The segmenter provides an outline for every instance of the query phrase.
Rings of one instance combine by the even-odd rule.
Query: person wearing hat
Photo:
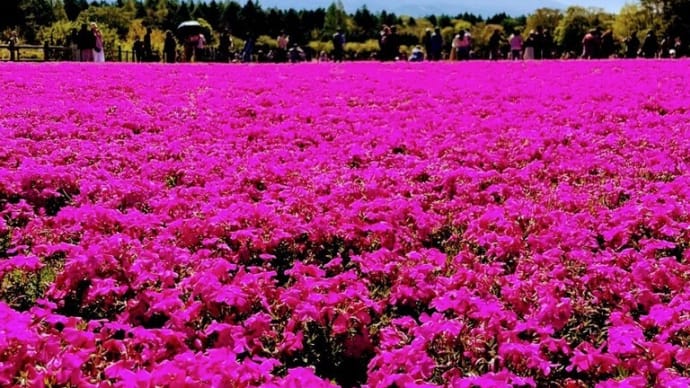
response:
[[[420,45],[418,45],[413,48],[410,56],[409,59],[410,62],[422,62],[424,59],[424,54]]]

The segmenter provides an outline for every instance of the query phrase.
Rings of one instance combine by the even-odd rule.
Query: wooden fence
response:
[[[23,44],[12,47],[6,44],[0,45],[0,60],[8,61],[21,61],[25,62],[30,61],[45,61],[70,60],[72,56],[71,49],[60,46],[55,46],[49,45],[47,42],[43,45],[31,45]]]
[[[31,45],[23,44],[12,47],[6,44],[0,44],[0,61],[33,62],[62,61],[79,61],[79,51],[68,47],[51,45],[47,42],[42,45]],[[113,49],[105,48],[106,61],[125,62],[137,62],[137,57],[133,51],[124,49],[120,46]],[[208,62],[212,62],[219,59],[218,53],[216,49],[212,47],[208,47],[197,61]],[[158,52],[154,51],[153,56],[147,59],[148,62],[160,62],[163,56]]]
[[[79,51],[69,47],[49,45],[47,41],[44,45],[33,45],[23,44],[12,47],[6,44],[0,44],[0,61],[33,62],[62,61],[79,61]],[[135,62],[137,58],[134,52],[123,49],[119,46],[113,50],[106,48],[105,55],[107,61],[128,62]],[[151,61],[160,61],[160,55],[155,52]]]

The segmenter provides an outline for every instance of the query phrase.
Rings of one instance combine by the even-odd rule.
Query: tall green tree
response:
[[[192,13],[187,3],[183,2],[177,9],[174,17],[175,19],[175,24],[178,24],[185,21],[192,19]]]
[[[555,38],[557,42],[564,51],[572,51],[578,53],[582,47],[582,40],[587,31],[599,27],[606,29],[611,28],[614,20],[614,15],[609,14],[600,8],[586,8],[573,6],[567,9],[556,30]]]
[[[168,0],[158,0],[153,14],[155,22],[159,25],[164,25],[165,22],[169,15]]]
[[[68,19],[72,21],[76,20],[80,13],[88,8],[88,3],[84,0],[64,0],[64,9]]]
[[[239,19],[239,14],[242,8],[236,1],[231,1],[225,4],[225,7],[221,15],[221,24],[224,29],[230,30],[236,35],[244,33],[244,31],[240,31],[238,23]]]
[[[377,38],[378,34],[379,23],[378,19],[365,5],[358,9],[357,9],[353,17],[353,21],[356,27],[352,37],[363,41],[367,39]]]
[[[539,8],[526,17],[525,33],[529,33],[532,29],[536,31],[539,27],[553,31],[560,25],[561,21],[564,17],[563,13],[560,10],[551,8]]]
[[[677,0],[672,2],[668,16],[669,24],[666,31],[669,36],[673,37],[680,36],[687,46],[690,41],[690,0]]]
[[[0,1],[0,30],[4,30],[8,28],[13,28],[19,25],[23,22],[20,8],[20,0],[6,0],[4,1]]]
[[[137,5],[135,0],[124,0],[122,6],[121,6],[125,12],[132,13],[130,14],[136,15],[137,11]]]
[[[284,13],[280,10],[275,8],[272,8],[266,12],[266,24],[268,28],[266,34],[270,36],[275,37],[279,34],[280,30],[284,29],[285,25],[285,17]]]
[[[662,33],[671,36],[678,36],[684,39],[686,43],[690,40],[690,0],[641,0],[640,3],[649,13],[652,22],[656,30],[658,30]]]
[[[36,40],[38,29],[43,26],[48,26],[57,20],[53,7],[50,1],[46,0],[23,0],[18,2],[18,6],[19,14],[14,17],[16,17],[15,21],[18,26],[22,26],[22,32],[25,40],[31,43],[41,43]]]
[[[239,12],[238,19],[239,28],[245,33],[251,33],[254,35],[260,35],[265,29],[265,14],[259,5],[251,0],[248,0]]]
[[[53,10],[54,20],[58,21],[61,20],[68,20],[67,14],[64,8],[64,4],[62,0],[54,0],[52,4]]]
[[[319,8],[315,10],[304,10],[300,11],[300,18],[302,22],[304,30],[308,33],[311,40],[316,40],[320,38],[321,34],[321,30],[323,30],[324,23],[325,17],[325,9]]]
[[[451,26],[454,24],[450,16],[444,14],[439,17],[438,24],[441,28],[443,28]]]
[[[621,9],[615,20],[613,27],[613,31],[616,36],[623,38],[630,36],[633,32],[645,34],[649,30],[654,28],[652,16],[650,15],[648,10],[639,4],[626,4]]]
[[[486,22],[487,25],[496,24],[500,24],[505,34],[510,34],[514,33],[517,29],[526,25],[526,17],[512,17],[504,13],[499,13],[487,19]],[[554,28],[557,23],[552,27],[550,28]]]
[[[204,5],[203,14],[204,12],[204,19],[208,21],[209,23],[214,29],[219,30],[220,25],[221,13],[222,10],[221,7],[216,0],[212,0],[210,3],[202,2]]]
[[[308,43],[309,38],[308,34],[305,34],[302,25],[300,16],[296,10],[291,8],[285,14],[284,18],[285,22],[284,23],[286,27],[285,29],[286,33],[290,36],[291,43],[297,43],[301,45]]]
[[[395,13],[390,13],[385,10],[381,12],[379,16],[379,20],[381,24],[385,24],[389,26],[392,26],[396,24],[398,19]]]
[[[324,22],[324,32],[327,36],[333,33],[339,28],[344,30],[348,30],[349,21],[349,17],[347,13],[341,0],[336,1],[331,3],[327,9]]]
[[[53,6],[49,0],[24,0],[20,2],[20,9],[24,16],[25,23],[29,23],[32,22],[39,26],[45,26],[50,24],[56,20]]]
[[[125,7],[118,7],[114,5],[108,6],[92,6],[82,12],[76,22],[87,23],[92,21],[96,22],[100,25],[109,27],[107,29],[117,36],[120,39],[125,39],[128,33],[134,17],[135,16],[133,12]]]

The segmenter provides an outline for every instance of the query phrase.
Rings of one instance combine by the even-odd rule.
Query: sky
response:
[[[431,13],[438,14],[443,13],[451,15],[467,12],[488,16],[502,12],[515,16],[527,13],[541,7],[559,8],[564,9],[571,5],[590,6],[602,8],[616,14],[626,2],[630,4],[631,0],[551,0],[486,0],[482,1],[472,0],[342,0],[347,12],[353,12],[364,4],[372,11],[378,11],[385,9],[400,14],[407,14],[413,16],[423,16]],[[326,7],[331,4],[332,0],[259,0],[259,4],[264,8],[276,7],[283,9],[291,8],[300,9],[311,9],[321,7]]]

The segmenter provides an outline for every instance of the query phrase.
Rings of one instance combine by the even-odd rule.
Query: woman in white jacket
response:
[[[463,37],[463,33],[462,32],[460,33],[455,35],[452,41],[451,46],[451,50],[450,59],[454,61],[459,59],[460,51],[460,49],[462,45]]]
[[[536,33],[532,30],[529,35],[527,39],[524,42],[523,49],[524,47],[524,59],[527,60],[534,60],[535,58],[535,39]]]
[[[105,62],[103,38],[101,31],[98,28],[97,24],[92,22],[91,25],[91,30],[94,35],[95,41],[95,45],[93,51],[94,62]]]

